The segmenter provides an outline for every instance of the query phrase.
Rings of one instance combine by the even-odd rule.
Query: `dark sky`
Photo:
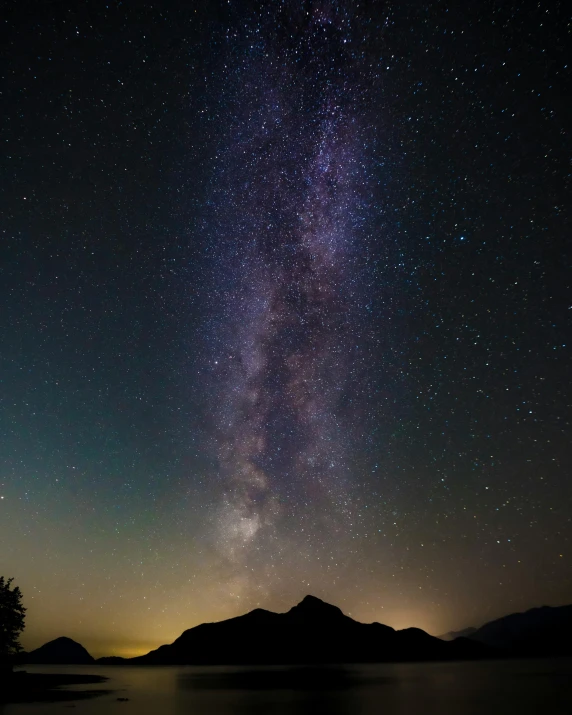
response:
[[[3,13],[0,293],[0,572],[20,584],[28,610],[27,648],[59,635],[73,636],[96,654],[135,654],[172,640],[185,628],[261,606],[282,611],[311,592],[359,619],[444,632],[535,605],[572,603],[570,291],[570,118],[569,19],[561,2],[284,2],[259,3],[9,2]]]

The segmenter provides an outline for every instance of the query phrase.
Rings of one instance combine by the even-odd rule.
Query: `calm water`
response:
[[[111,679],[103,685],[77,686],[77,689],[101,689],[114,691],[88,701],[42,704],[17,704],[0,707],[0,715],[61,715],[71,709],[86,715],[211,715],[278,715],[327,713],[333,715],[454,715],[567,714],[572,713],[572,658],[518,662],[367,665],[325,668],[213,668],[185,667],[27,666],[29,672],[53,672],[94,673],[107,676]],[[129,698],[128,702],[117,701],[118,697]]]

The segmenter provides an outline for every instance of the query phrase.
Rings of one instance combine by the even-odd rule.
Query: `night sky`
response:
[[[20,585],[28,612],[23,644],[29,649],[62,634],[78,640],[95,655],[139,655],[203,621],[220,620],[259,606],[284,611],[309,592],[339,606],[354,618],[441,633],[535,606],[572,603],[571,340],[570,139],[569,19],[561,2],[293,2],[102,2],[9,2],[3,12],[0,301],[0,573]]]

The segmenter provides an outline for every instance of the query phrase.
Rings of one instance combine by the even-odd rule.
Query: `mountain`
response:
[[[440,639],[446,641],[451,641],[457,638],[469,638],[475,633],[477,629],[473,627],[469,627],[460,631],[450,631],[444,634],[437,636]]]
[[[285,614],[258,609],[238,617],[219,622],[202,624],[186,631],[170,645],[164,645],[146,655],[130,659],[127,663],[154,664],[291,664],[467,659],[485,657],[491,652],[485,645],[461,638],[449,644],[414,627],[399,631],[379,623],[363,624],[347,616],[338,608],[312,596],[307,596]]]
[[[25,662],[29,664],[91,664],[95,662],[93,658],[83,646],[69,638],[65,637],[59,637],[26,654],[25,658]]]
[[[572,655],[572,605],[567,606],[534,608],[523,613],[516,613],[497,619],[486,624],[476,630],[470,635],[470,639],[492,647],[510,650],[514,655],[525,656]]]
[[[512,614],[488,623],[477,629],[471,628],[434,637],[417,628],[398,630],[375,622],[371,624],[360,623],[345,615],[339,608],[312,596],[307,596],[286,613],[276,613],[262,609],[257,609],[238,617],[219,622],[202,624],[186,631],[170,645],[164,645],[146,655],[129,659],[116,657],[100,658],[96,662],[83,646],[67,637],[60,637],[28,653],[19,653],[18,662],[45,664],[190,664],[291,664],[414,661],[471,659],[504,656],[535,656],[572,655],[572,606],[534,608],[523,613]]]

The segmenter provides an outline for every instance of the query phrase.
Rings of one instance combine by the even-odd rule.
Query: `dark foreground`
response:
[[[75,674],[66,672],[63,668],[61,672],[44,673],[38,672],[16,671],[13,675],[0,679],[0,704],[13,703],[56,702],[82,700],[109,693],[110,691],[99,689],[66,690],[61,688],[65,686],[73,686],[101,684],[109,679],[105,676],[92,673]]]
[[[82,683],[64,686],[69,701],[82,698],[82,702],[21,702],[0,706],[0,715],[62,715],[62,708],[75,707],[81,715],[264,715],[423,715],[568,715],[572,712],[572,659],[380,664],[305,667],[151,666],[27,666],[28,671],[68,677],[79,673],[108,678],[107,682],[92,683],[82,676]],[[94,683],[88,691],[100,693],[100,697],[85,697],[85,684]]]

